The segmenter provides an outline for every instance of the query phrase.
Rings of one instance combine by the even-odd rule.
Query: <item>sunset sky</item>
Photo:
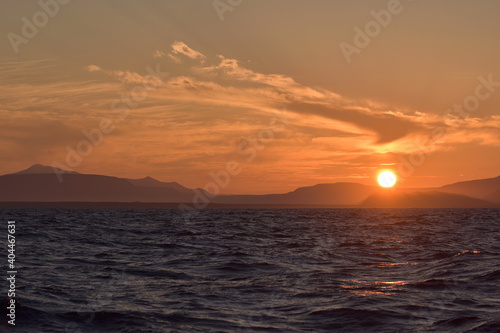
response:
[[[456,181],[500,176],[500,2],[496,0],[463,1],[409,0],[399,1],[307,0],[222,0],[218,1],[116,0],[42,0],[49,14],[40,14],[43,9],[37,1],[3,1],[0,5],[0,115],[0,174],[15,172],[34,164],[57,165],[80,172],[135,178],[150,176],[163,181],[176,181],[187,187],[201,187],[210,180],[209,173],[223,171],[230,160],[240,163],[242,170],[222,193],[264,193],[289,191],[301,186],[346,181],[374,184],[378,170],[390,169],[404,173],[401,187],[439,186]],[[68,149],[89,148],[80,142],[99,130],[103,137],[78,159],[68,160]]]

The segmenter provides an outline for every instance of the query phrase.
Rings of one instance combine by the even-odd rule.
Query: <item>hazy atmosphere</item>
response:
[[[221,192],[234,194],[284,192],[302,186],[343,181],[374,185],[376,172],[387,167],[399,173],[401,187],[440,186],[451,182],[499,176],[500,43],[500,2],[496,1],[295,1],[233,1],[231,5],[209,1],[98,1],[82,1],[46,1],[46,8],[36,1],[3,1],[0,5],[0,26],[4,35],[0,43],[0,113],[2,118],[0,141],[0,174],[15,172],[37,163],[80,172],[134,178],[150,176],[163,181],[176,181],[187,187],[201,187],[210,180],[210,172],[217,173],[234,162],[242,169]]]

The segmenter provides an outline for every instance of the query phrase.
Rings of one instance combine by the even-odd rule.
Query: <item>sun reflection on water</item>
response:
[[[345,280],[346,284],[341,284],[340,287],[344,290],[353,294],[361,296],[382,295],[392,295],[397,294],[400,289],[399,287],[404,286],[411,282],[406,280],[387,281],[359,280],[353,279],[351,280]]]

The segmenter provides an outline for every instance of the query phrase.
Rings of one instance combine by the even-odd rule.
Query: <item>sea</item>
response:
[[[0,290],[2,300],[7,298],[7,222],[15,220],[16,317],[14,326],[7,323],[4,302],[0,332],[55,332],[74,333],[99,332],[481,332],[500,332],[500,209],[210,209],[193,212],[188,216],[178,210],[77,210],[0,210],[4,284]]]

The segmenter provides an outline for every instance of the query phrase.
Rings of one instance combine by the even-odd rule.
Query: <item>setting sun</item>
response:
[[[385,171],[380,173],[377,180],[378,180],[379,185],[386,188],[391,187],[395,185],[397,181],[397,177],[396,176],[393,172],[389,171]]]

